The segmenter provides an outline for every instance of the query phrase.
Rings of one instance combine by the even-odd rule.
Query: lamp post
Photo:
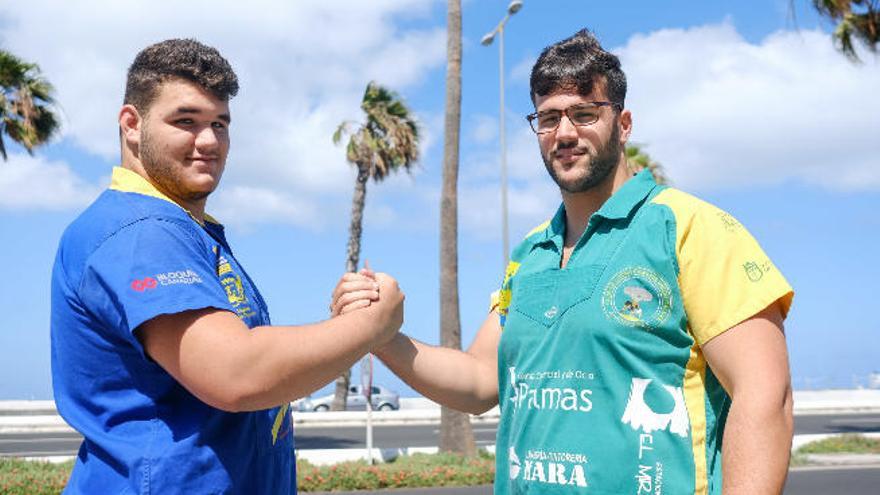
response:
[[[512,0],[509,5],[506,14],[496,27],[482,38],[481,44],[485,46],[491,45],[497,33],[499,41],[499,64],[500,98],[500,152],[501,186],[502,232],[504,271],[507,267],[509,254],[509,239],[507,185],[506,147],[505,138],[504,81],[504,27],[509,19],[522,8],[523,2],[519,0]]]

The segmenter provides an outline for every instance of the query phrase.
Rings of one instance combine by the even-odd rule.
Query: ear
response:
[[[618,124],[620,127],[620,144],[624,145],[627,143],[632,131],[632,116],[631,111],[627,109],[623,109],[619,115]]]
[[[137,147],[140,143],[142,126],[143,126],[143,118],[135,107],[130,104],[125,104],[120,110],[118,119],[121,135],[124,144]]]

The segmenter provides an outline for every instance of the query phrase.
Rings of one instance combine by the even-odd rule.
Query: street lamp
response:
[[[503,251],[504,267],[505,271],[508,263],[509,249],[508,207],[507,192],[507,177],[505,131],[504,88],[504,27],[509,19],[522,8],[523,2],[519,0],[512,0],[509,5],[506,14],[496,27],[482,38],[481,44],[485,46],[491,45],[497,33],[499,40],[500,112],[500,154],[501,176],[501,198]]]

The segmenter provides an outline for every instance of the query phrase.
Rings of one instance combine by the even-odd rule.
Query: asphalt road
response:
[[[807,469],[792,470],[789,474],[784,495],[853,495],[876,494],[880,485],[880,467],[866,467],[864,468]],[[441,488],[394,490],[380,492],[389,495],[492,495],[491,486],[461,488]],[[332,495],[363,495],[365,492],[332,492]]]
[[[28,434],[0,434],[0,456],[34,456],[71,455],[75,454],[82,439],[77,433],[30,433]],[[841,433],[880,432],[880,414],[859,414],[853,415],[818,416],[796,416],[795,421],[796,434],[819,433]],[[365,448],[365,427],[301,427],[296,430],[296,444],[298,449]],[[425,425],[409,426],[378,426],[374,428],[374,446],[381,448],[418,447],[436,446],[438,442],[438,425]],[[479,446],[495,444],[495,424],[485,425],[474,425],[475,438]],[[880,494],[880,483],[876,492]]]
[[[791,471],[783,495],[859,495],[880,493],[880,466],[867,466],[865,467],[852,467],[829,469],[804,468]]]

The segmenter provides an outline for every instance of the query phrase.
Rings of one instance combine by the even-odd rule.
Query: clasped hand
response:
[[[347,314],[361,309],[367,309],[366,313],[373,313],[379,320],[379,335],[377,335],[377,344],[385,343],[393,337],[398,331],[403,322],[403,303],[405,297],[394,278],[384,273],[375,272],[367,266],[358,272],[345,273],[340,279],[332,293],[330,307],[331,317]]]

